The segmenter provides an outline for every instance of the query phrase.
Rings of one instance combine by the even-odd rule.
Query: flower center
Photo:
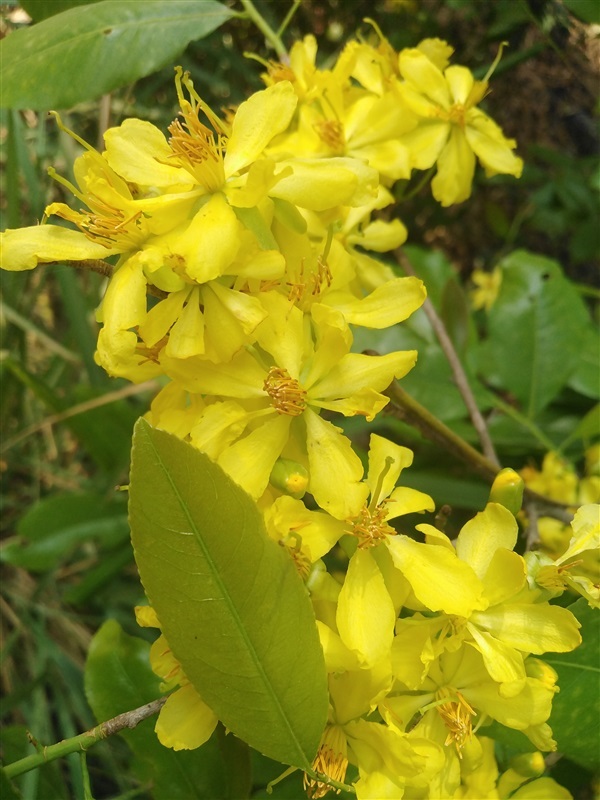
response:
[[[322,141],[335,152],[340,153],[344,153],[345,143],[345,138],[342,124],[336,120],[323,120],[312,124],[315,130]]]
[[[389,535],[396,535],[396,530],[386,522],[387,513],[386,506],[389,499],[384,499],[376,508],[372,510],[365,505],[357,517],[349,521],[351,525],[351,529],[347,532],[357,537],[359,541],[357,546],[361,549],[367,549],[376,546]]]
[[[302,307],[306,301],[314,300],[318,298],[322,292],[324,286],[330,287],[332,280],[332,274],[326,259],[320,254],[317,259],[316,267],[309,269],[305,275],[305,265],[303,260],[295,282],[288,282],[289,290],[288,295],[288,299]]]
[[[172,122],[168,129],[171,136],[169,143],[174,161],[193,175],[201,186],[208,192],[215,192],[222,188],[225,181],[224,164],[223,164],[227,141],[222,125],[218,119],[201,100],[194,89],[188,73],[182,73],[181,68],[177,68],[176,85],[183,123],[177,119]],[[217,132],[216,134],[199,120],[200,110],[204,113]],[[189,91],[191,103],[183,95],[183,85]]]
[[[460,692],[442,688],[436,694],[436,698],[440,700],[447,698],[444,702],[440,703],[436,708],[449,732],[444,745],[454,744],[460,759],[461,751],[465,744],[472,737],[472,717],[476,712],[467,702]]]
[[[263,387],[264,391],[268,394],[271,399],[271,405],[281,414],[285,414],[291,416],[298,416],[302,414],[306,407],[306,392],[295,379],[291,378],[287,370],[283,368],[273,366],[269,370],[268,374],[264,382]]]

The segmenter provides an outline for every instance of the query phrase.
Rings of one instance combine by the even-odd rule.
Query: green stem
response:
[[[296,12],[300,6],[302,0],[294,0],[293,4],[280,26],[277,32],[277,35],[280,39],[287,28]]]
[[[263,34],[265,38],[273,47],[281,60],[287,60],[287,51],[280,38],[277,34],[260,14],[253,4],[252,0],[241,0],[242,6],[250,19]]]
[[[414,196],[419,193],[424,186],[428,183],[432,176],[435,169],[435,166],[427,170],[425,173],[415,186],[397,199],[397,203],[401,203],[412,198]]]
[[[39,767],[46,763],[76,752],[84,752],[98,742],[126,728],[134,728],[142,721],[158,712],[166,701],[167,697],[161,697],[139,708],[126,712],[98,725],[92,729],[76,736],[64,740],[56,744],[41,748],[38,752],[5,766],[3,770],[7,778],[12,778]]]

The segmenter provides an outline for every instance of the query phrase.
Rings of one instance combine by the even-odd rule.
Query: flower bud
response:
[[[520,475],[511,468],[504,468],[495,477],[490,493],[489,500],[500,504],[507,508],[512,514],[516,515],[521,508],[523,496],[524,482]]]
[[[509,763],[510,768],[524,777],[529,778],[540,777],[544,772],[546,767],[543,755],[538,751],[523,753],[513,757]]]
[[[308,484],[309,477],[306,469],[300,463],[284,458],[279,458],[274,465],[270,475],[270,483],[275,487],[296,499],[301,499],[305,494]]]

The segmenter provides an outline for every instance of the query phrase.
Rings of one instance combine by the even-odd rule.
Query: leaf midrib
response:
[[[240,618],[236,608],[227,591],[214,562],[189,512],[187,505],[184,501],[150,435],[146,432],[148,440],[181,508],[185,515],[209,567],[222,596],[225,600],[232,617],[260,676],[268,691],[274,704],[290,735],[292,741],[301,757],[301,761],[305,767],[310,768],[306,755],[291,725],[268,676]]]

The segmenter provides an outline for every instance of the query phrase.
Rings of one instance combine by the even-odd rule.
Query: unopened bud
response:
[[[520,475],[514,470],[510,468],[505,468],[498,473],[495,478],[491,488],[489,500],[500,504],[509,510],[512,514],[516,515],[521,508],[523,498],[524,482]]]
[[[529,778],[540,777],[544,772],[546,767],[543,755],[538,751],[523,753],[512,758],[509,763],[509,767],[524,777]]]
[[[288,459],[280,458],[276,462],[271,472],[270,479],[270,484],[296,499],[301,499],[304,495],[307,489],[309,478],[307,470],[299,463]]]
[[[541,659],[530,657],[525,660],[525,670],[528,677],[534,678],[542,682],[549,690],[554,690],[558,679],[558,675],[554,669],[547,663]]]

